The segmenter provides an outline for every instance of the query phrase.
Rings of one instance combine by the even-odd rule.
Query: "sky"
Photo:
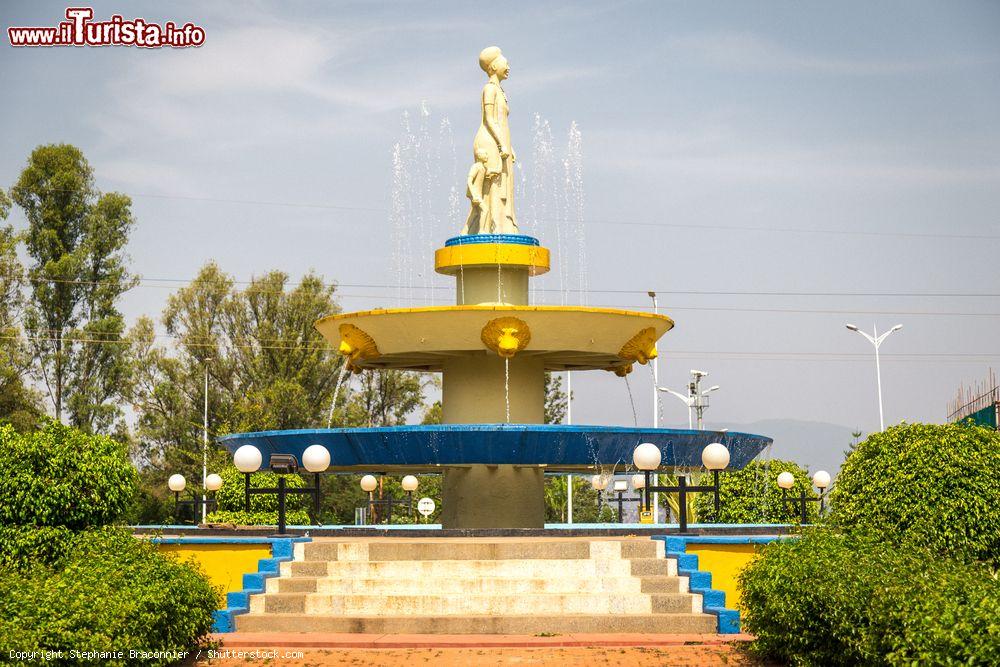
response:
[[[84,150],[101,189],[132,195],[137,223],[128,247],[132,269],[145,280],[124,298],[126,316],[158,315],[168,295],[212,259],[239,281],[277,268],[297,278],[310,268],[339,283],[344,310],[401,305],[393,255],[393,145],[407,140],[402,118],[433,128],[434,142],[457,147],[440,159],[427,197],[446,203],[452,186],[464,195],[464,173],[479,119],[479,50],[496,43],[512,63],[507,82],[514,147],[523,166],[522,196],[531,190],[534,114],[546,120],[561,151],[574,121],[582,137],[584,204],[581,240],[555,242],[556,222],[521,208],[521,226],[559,254],[587,257],[564,282],[590,289],[578,299],[596,305],[650,309],[649,289],[657,291],[660,309],[677,323],[660,343],[660,385],[683,390],[690,368],[709,371],[708,384],[719,384],[706,417],[715,428],[797,420],[868,432],[879,430],[873,348],[843,326],[850,321],[869,331],[904,324],[881,348],[885,421],[943,421],[958,386],[977,381],[1000,364],[1000,5],[994,2],[602,2],[587,3],[505,2],[488,11],[470,3],[264,2],[95,2],[96,19],[116,13],[157,22],[195,23],[205,28],[205,45],[190,49],[86,48],[14,49],[0,39],[0,188],[13,184],[35,145],[68,141]],[[650,373],[638,368],[626,386],[610,373],[574,374],[574,423],[649,425],[654,415]],[[451,279],[430,274],[431,251],[462,226],[445,213],[412,245],[410,258],[428,287],[416,295],[444,302]],[[34,1],[0,3],[2,25],[56,25],[66,4]],[[776,446],[775,457],[793,448],[807,463],[839,457],[841,443],[811,442],[808,428]],[[558,303],[561,282],[557,271],[535,280],[540,298]],[[661,424],[687,424],[684,405],[665,394]],[[22,228],[25,218],[15,209],[9,221]]]

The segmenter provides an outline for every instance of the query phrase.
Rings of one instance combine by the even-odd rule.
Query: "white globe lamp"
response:
[[[378,482],[375,476],[368,474],[370,475],[364,475],[361,480],[360,485],[363,490],[370,493],[374,491],[378,487]]]
[[[259,449],[252,445],[244,445],[237,449],[234,455],[233,459],[235,467],[242,473],[253,473],[260,469],[262,462],[262,455]]]
[[[186,487],[186,481],[183,475],[179,474],[174,474],[169,477],[168,482],[168,488],[175,493],[183,492]]]
[[[308,472],[315,473],[322,473],[329,467],[331,460],[330,452],[322,445],[315,444],[306,448],[302,455],[302,463]]]
[[[819,470],[813,476],[812,481],[813,485],[820,489],[826,489],[830,485],[831,477],[827,471]]]
[[[411,475],[407,475],[402,478],[401,485],[404,491],[409,492],[415,491],[418,487],[419,483],[417,477]]]
[[[211,491],[216,491],[220,489],[223,484],[223,480],[220,475],[214,473],[208,475],[205,480],[205,486],[206,490]]]
[[[633,464],[640,470],[649,471],[656,470],[660,465],[662,459],[662,455],[659,448],[655,444],[649,443],[643,443],[636,447],[633,453]]]
[[[645,486],[645,476],[641,474],[635,474],[631,476],[631,482],[633,489],[638,490],[642,490]]]
[[[791,472],[783,472],[778,475],[777,481],[777,485],[781,488],[787,490],[792,488],[795,483],[795,479]]]
[[[591,478],[591,485],[593,490],[598,491],[602,490],[603,488],[602,482],[601,475],[593,475]]]
[[[730,459],[730,454],[728,449],[720,443],[711,443],[704,448],[702,454],[702,462],[706,469],[711,470],[723,470],[729,465]]]

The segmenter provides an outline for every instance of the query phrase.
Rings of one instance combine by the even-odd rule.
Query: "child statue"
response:
[[[477,150],[475,154],[476,161],[471,167],[467,177],[467,196],[471,202],[471,208],[461,235],[474,234],[493,233],[493,224],[490,216],[489,193],[487,189],[488,184],[486,176],[487,172],[486,164],[488,155],[482,150]]]

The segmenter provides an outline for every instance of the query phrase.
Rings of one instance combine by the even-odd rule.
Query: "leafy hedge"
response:
[[[129,508],[137,483],[137,473],[129,460],[126,446],[106,436],[90,435],[50,420],[38,431],[20,434],[9,425],[0,426],[0,525],[63,526],[70,529],[79,529],[115,522]]]
[[[987,428],[958,425],[904,424],[870,436],[851,452],[840,472],[832,495],[833,511],[830,518],[843,528],[881,535],[892,541],[926,546],[940,553],[949,553],[966,560],[989,560],[1000,562],[1000,434]]]
[[[208,514],[205,522],[212,524],[232,524],[244,526],[277,526],[277,511],[268,512],[216,511]],[[311,525],[311,521],[308,512],[304,510],[286,510],[286,524],[291,525]]]
[[[219,473],[223,480],[223,485],[216,494],[218,509],[224,511],[241,512],[245,511],[245,476],[232,465],[228,465]],[[251,494],[250,512],[276,512],[278,507],[277,494]],[[277,488],[278,475],[270,472],[256,472],[251,475],[251,488]],[[299,509],[307,509],[311,503],[311,496],[307,494],[293,494],[286,496],[286,510]],[[301,488],[308,485],[300,475],[285,475],[287,488]]]
[[[992,665],[1000,654],[1000,580],[985,566],[940,557],[933,552],[917,548],[900,549],[870,538],[843,535],[824,530],[812,530],[798,540],[769,544],[741,575],[744,629],[757,637],[751,648],[763,657],[804,665]]]
[[[28,571],[37,566],[53,566],[63,559],[71,549],[77,533],[67,528],[59,526],[0,526],[0,568],[7,568],[21,572]]]
[[[212,628],[212,611],[221,604],[221,596],[195,567],[158,553],[152,545],[136,539],[125,529],[108,527],[103,529],[81,532],[55,568],[37,566],[25,572],[0,568],[0,649],[25,651],[58,650],[114,651],[127,650],[124,660],[101,660],[102,664],[136,664],[128,658],[128,649],[147,651],[184,651],[196,645]],[[156,664],[168,664],[178,660],[165,656],[160,659],[142,660]]]
[[[723,472],[720,476],[720,513],[715,515],[713,493],[700,493],[696,495],[695,506],[699,521],[717,523],[747,524],[752,523],[800,523],[801,517],[798,503],[783,504],[781,490],[777,485],[777,476],[783,472],[791,472],[795,478],[795,486],[787,492],[790,497],[799,497],[801,490],[805,490],[807,497],[817,498],[811,484],[811,478],[806,470],[793,461],[774,460],[767,462],[753,461],[741,470]],[[809,522],[814,522],[818,519],[819,502],[809,502],[806,509]],[[707,484],[711,484],[711,476],[705,475],[702,481]]]

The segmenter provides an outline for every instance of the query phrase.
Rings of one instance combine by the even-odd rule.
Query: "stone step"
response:
[[[317,615],[375,615],[384,616],[407,615],[511,615],[580,614],[648,614],[654,612],[701,612],[701,597],[687,594],[672,594],[652,596],[638,593],[565,593],[505,594],[440,594],[425,592],[407,595],[399,594],[361,594],[335,595],[320,593],[280,593],[255,595],[250,598],[250,613],[303,613]],[[657,597],[655,606],[652,598]]]
[[[341,560],[319,561],[290,561],[279,564],[282,577],[392,578],[471,578],[480,577],[511,578],[515,577],[538,578],[573,576],[582,578],[604,576],[630,576],[633,572],[632,560],[618,559],[561,559],[449,560],[414,561],[391,560],[387,561],[345,561]],[[662,568],[650,574],[668,574],[664,568],[669,567],[667,559],[647,559],[661,564]]]
[[[606,577],[580,577],[568,575],[561,577],[518,578],[514,577],[460,577],[431,579],[423,578],[350,577],[340,578],[274,578],[268,581],[267,592],[315,592],[329,594],[418,594],[430,592],[438,594],[477,593],[481,594],[580,593],[642,593],[642,582],[639,578],[628,576]],[[671,591],[656,590],[652,592],[680,592],[676,585]],[[309,585],[298,587],[300,581],[310,581]]]
[[[518,540],[421,541],[417,540],[393,541],[320,541],[300,544],[298,559],[306,561],[359,560],[386,561],[400,560],[423,561],[437,560],[584,559],[595,557],[632,558],[641,557],[650,558],[662,556],[663,542],[645,539],[625,540],[568,540],[524,539]]]
[[[317,616],[299,613],[279,614],[251,614],[236,616],[236,629],[240,632],[314,632],[337,633],[422,634],[510,634],[533,635],[544,633],[566,634],[575,633],[714,634],[717,630],[717,620],[713,615],[692,613],[633,615],[603,615],[585,614],[477,616]]]

